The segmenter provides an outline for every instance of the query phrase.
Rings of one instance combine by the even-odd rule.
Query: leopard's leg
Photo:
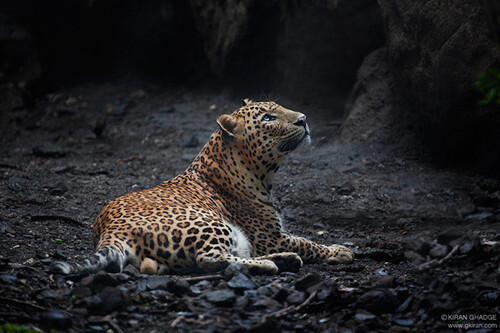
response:
[[[265,274],[272,275],[278,273],[278,267],[272,260],[255,258],[243,258],[217,250],[213,251],[198,253],[197,256],[196,261],[199,268],[207,273],[216,272],[222,270],[230,264],[234,262],[238,262],[247,267],[252,274],[261,275]]]
[[[354,261],[354,255],[353,251],[342,245],[332,245],[328,246],[316,243],[303,237],[299,237],[284,233],[283,233],[281,237],[277,242],[276,247],[279,252],[294,252],[300,256],[304,263],[319,263],[323,262],[332,263],[348,263]]]
[[[280,253],[275,253],[258,257],[254,257],[253,259],[260,260],[270,260],[276,264],[280,272],[286,271],[291,272],[298,272],[303,265],[303,261],[297,253],[289,252],[284,252]]]

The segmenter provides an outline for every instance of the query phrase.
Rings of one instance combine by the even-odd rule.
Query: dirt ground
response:
[[[89,276],[53,276],[46,271],[53,260],[81,260],[92,253],[90,225],[106,203],[120,195],[154,186],[184,170],[217,127],[215,120],[218,115],[231,112],[239,106],[239,99],[215,90],[163,88],[155,85],[114,82],[86,84],[54,92],[38,103],[34,111],[18,109],[7,115],[0,150],[0,332],[10,332],[24,327],[25,331],[62,331],[153,332],[176,331],[205,332],[370,332],[494,332],[499,324],[500,184],[498,180],[464,172],[432,167],[418,148],[338,143],[339,118],[310,106],[302,106],[300,110],[308,115],[313,142],[310,147],[293,153],[286,159],[275,180],[274,196],[289,231],[322,243],[338,243],[354,248],[356,261],[348,265],[307,265],[298,273],[282,273],[277,276],[251,276],[241,267],[233,265],[220,274],[205,276],[144,276],[128,265],[123,273],[100,273]],[[277,101],[287,107],[292,107],[284,101]]]

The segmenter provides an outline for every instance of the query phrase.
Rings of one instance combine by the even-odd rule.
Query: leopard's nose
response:
[[[300,117],[294,124],[298,126],[306,126],[306,116],[304,115]]]

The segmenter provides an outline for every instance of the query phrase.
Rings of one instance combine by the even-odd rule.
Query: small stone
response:
[[[336,189],[336,193],[339,195],[348,195],[352,194],[355,190],[354,186],[350,184],[345,184],[337,188]]]
[[[81,286],[90,288],[93,292],[98,293],[106,287],[113,287],[118,285],[119,283],[115,278],[115,277],[108,273],[101,271],[94,275],[87,276],[81,280],[80,285]]]
[[[56,250],[53,256],[51,257],[55,260],[60,260],[64,261],[68,259],[68,257],[64,254],[62,253],[60,249],[56,249]]]
[[[248,298],[243,297],[239,297],[236,302],[234,307],[239,311],[243,311],[246,309],[250,302]]]
[[[64,104],[67,106],[73,106],[77,104],[78,102],[77,98],[76,98],[72,96],[71,96],[67,98]]]
[[[273,310],[277,309],[281,307],[281,304],[275,300],[269,297],[265,297],[259,300],[255,303],[254,304],[255,307],[263,307],[268,309]]]
[[[61,329],[65,329],[71,326],[72,324],[71,318],[64,313],[56,310],[46,313],[43,314],[42,317],[44,321],[49,327]]]
[[[482,292],[478,298],[479,302],[480,302],[485,305],[493,307],[493,306],[498,305],[498,303],[500,299],[500,292],[497,290],[484,290],[486,291]]]
[[[405,251],[404,255],[407,261],[408,261],[414,264],[418,264],[424,261],[424,259],[421,255],[416,252],[412,251]]]
[[[177,297],[181,297],[185,294],[190,290],[190,283],[183,279],[175,281],[175,282],[173,290],[175,294]],[[170,282],[167,282],[166,286],[169,287]]]
[[[196,147],[199,145],[199,141],[196,135],[192,134],[194,135],[183,137],[179,142],[179,146],[184,147]]]
[[[279,302],[283,302],[287,299],[290,294],[288,290],[283,288],[281,288],[278,292],[273,295],[272,298]]]
[[[151,290],[159,289],[168,290],[172,288],[174,282],[171,278],[163,276],[153,276],[141,280],[137,283],[137,287],[138,291]]]
[[[14,275],[2,274],[4,275],[0,275],[0,280],[4,282],[9,284],[14,285],[16,284],[18,280],[17,277],[13,276]]]
[[[127,300],[124,296],[124,294],[119,288],[115,287],[106,287],[101,291],[100,296],[103,302],[102,304],[101,311],[106,314],[118,310],[127,305]]]
[[[376,315],[373,314],[369,312],[361,311],[357,313],[356,312],[355,318],[360,321],[365,321],[370,320],[376,318]]]
[[[53,290],[47,289],[48,290],[43,290],[40,294],[43,298],[47,298],[56,299],[60,297],[61,295],[57,290]]]
[[[483,220],[489,218],[493,216],[493,214],[490,209],[485,209],[478,213],[472,214],[466,216],[465,220]]]
[[[239,273],[243,273],[243,274],[248,276],[249,272],[248,267],[242,264],[237,262],[232,262],[234,263],[229,264],[224,271],[224,279],[228,281],[235,275]]]
[[[445,245],[440,244],[438,243],[433,246],[429,252],[430,257],[433,258],[441,258],[445,256],[448,252],[448,247]]]
[[[312,286],[316,285],[322,282],[323,281],[320,276],[319,276],[315,274],[310,274],[296,281],[294,285],[296,290],[301,291],[305,291]]]
[[[414,325],[414,321],[410,319],[393,319],[392,321],[396,324],[400,326],[409,327],[407,326],[412,326]]]
[[[319,283],[307,288],[307,293],[312,294],[313,292],[317,292],[316,295],[316,299],[320,301],[324,300],[335,294],[337,290],[337,285],[331,280],[324,280]]]
[[[218,290],[207,293],[205,297],[206,297],[207,301],[214,304],[218,306],[224,306],[228,307],[234,304],[236,300],[236,296],[232,290],[225,289],[223,290]]]
[[[8,233],[14,235],[16,234],[15,230],[14,230],[6,223],[8,222],[0,222],[0,234]]]
[[[266,286],[262,286],[257,289],[257,291],[258,295],[263,296],[271,296],[273,293],[271,289]]]
[[[476,206],[474,203],[470,202],[466,204],[457,209],[457,212],[460,217],[464,217],[468,215],[473,214],[476,210]]]
[[[294,291],[286,298],[286,302],[289,304],[293,305],[297,305],[303,303],[305,300],[305,293],[301,291]]]
[[[437,239],[438,243],[446,245],[450,245],[450,242],[463,236],[463,231],[462,231],[457,228],[458,229],[449,229],[439,234],[438,233]]]
[[[377,314],[391,312],[399,306],[398,301],[396,296],[394,292],[390,289],[374,289],[376,290],[371,290],[360,296],[357,302],[357,307],[364,309]]]
[[[58,182],[54,182],[49,185],[49,193],[54,196],[59,196],[63,194],[68,190],[66,186],[63,184]]]
[[[459,252],[462,254],[467,254],[474,250],[475,249],[479,249],[480,245],[480,240],[476,237],[462,237],[464,238],[457,239],[451,242],[450,243],[450,247],[454,247],[458,245],[459,247]]]
[[[228,282],[228,286],[234,289],[244,290],[251,289],[256,289],[257,287],[253,281],[248,277],[242,273],[238,273],[233,276],[233,278]]]
[[[88,297],[92,295],[92,291],[89,288],[81,286],[77,286],[72,292],[74,298],[78,299],[82,299]]]
[[[42,143],[38,145],[33,148],[33,152],[36,156],[41,157],[62,157],[64,156],[68,153],[65,151],[60,147],[54,144],[47,142],[46,143]]]
[[[103,301],[100,296],[94,295],[93,296],[85,298],[82,304],[82,306],[86,308],[91,313],[99,313],[101,308],[103,304]]]
[[[173,294],[169,292],[164,290],[159,289],[157,290],[153,290],[149,293],[157,299],[163,301],[168,301],[174,297],[174,295]]]
[[[137,277],[140,273],[136,267],[132,265],[128,264],[130,265],[125,266],[125,268],[121,271],[124,273],[128,274],[130,276]]]
[[[374,287],[379,288],[391,288],[394,286],[395,278],[392,276],[385,276],[375,277],[376,276],[372,277],[373,285]]]
[[[210,282],[206,280],[203,280],[191,286],[190,287],[190,291],[194,293],[195,294],[201,294],[202,292],[202,291],[210,289],[212,286]]]

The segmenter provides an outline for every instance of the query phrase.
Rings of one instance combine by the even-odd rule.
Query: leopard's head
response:
[[[229,115],[221,115],[217,120],[224,139],[230,144],[236,145],[246,161],[257,169],[256,171],[262,171],[261,168],[268,171],[275,171],[283,157],[303,144],[310,143],[310,132],[304,114],[287,109],[273,102],[246,102],[243,106]]]

